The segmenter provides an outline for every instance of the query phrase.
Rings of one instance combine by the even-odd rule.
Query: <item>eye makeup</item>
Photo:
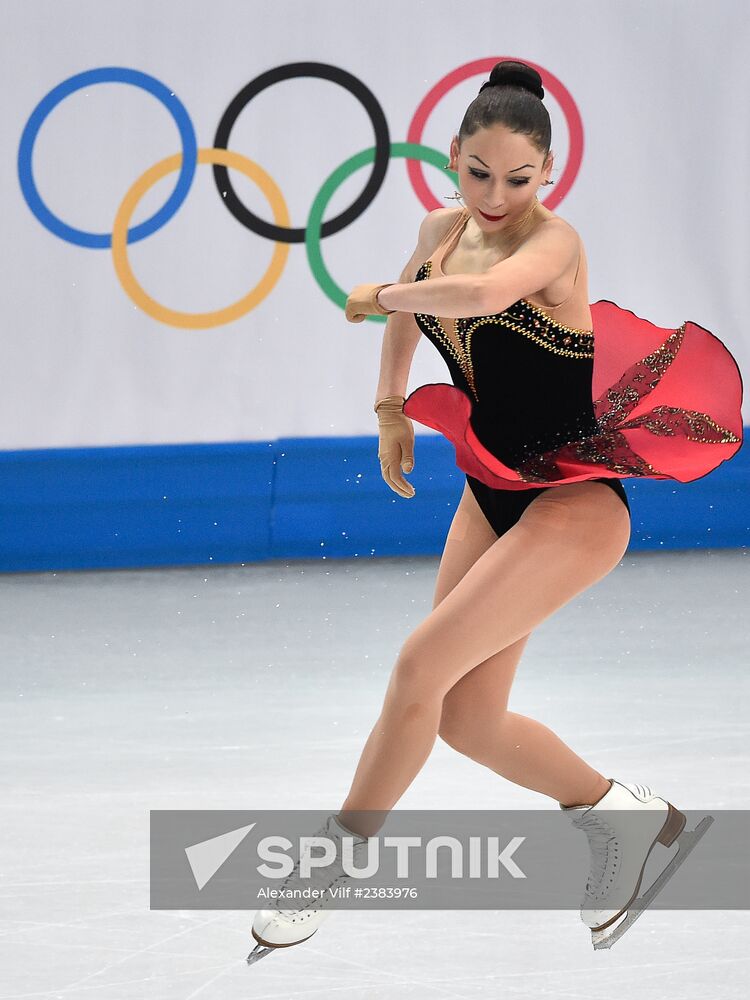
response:
[[[478,172],[469,166],[469,173],[471,176],[481,180],[486,179],[489,175],[485,173]],[[511,179],[509,183],[513,186],[520,186],[529,183],[529,178],[520,179],[519,177],[514,179]]]

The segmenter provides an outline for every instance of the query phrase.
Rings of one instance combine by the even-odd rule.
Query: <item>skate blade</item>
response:
[[[247,957],[246,961],[249,966],[272,952],[277,949],[271,947],[267,947],[260,944],[257,944],[251,953]]]
[[[591,930],[592,944],[595,950],[609,948],[622,936],[649,905],[690,853],[714,821],[713,816],[705,816],[693,831],[684,831],[677,837],[678,851],[659,876],[644,894],[635,900],[619,922],[599,931]]]

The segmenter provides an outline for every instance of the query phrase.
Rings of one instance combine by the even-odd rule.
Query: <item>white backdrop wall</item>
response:
[[[300,61],[326,62],[357,76],[375,94],[387,119],[391,142],[404,142],[415,110],[435,83],[462,65],[479,59],[523,58],[558,78],[569,92],[583,122],[582,162],[570,189],[554,210],[578,228],[588,249],[591,302],[603,297],[669,328],[691,319],[721,336],[745,372],[748,358],[748,126],[750,21],[742,3],[683,0],[539,0],[525,4],[495,0],[408,2],[401,0],[295,0],[273,4],[251,0],[2,0],[2,273],[4,312],[0,374],[0,449],[21,449],[98,445],[265,440],[282,436],[373,434],[382,325],[350,324],[314,280],[303,243],[292,244],[280,279],[267,297],[238,320],[206,329],[185,329],[159,321],[134,304],[118,280],[111,251],[68,243],[40,223],[23,196],[17,162],[20,139],[34,109],[49,91],[73,75],[104,66],[130,67],[165,83],[187,109],[200,148],[212,146],[218,123],[232,99],[251,79],[277,66]],[[121,83],[102,83],[77,91],[53,109],[39,129],[32,161],[33,178],[47,208],[71,227],[109,233],[127,189],[153,164],[181,151],[179,131],[166,108],[147,92]],[[307,78],[284,81],[262,92],[244,109],[232,131],[230,148],[259,163],[281,189],[294,227],[304,227],[314,196],[334,168],[375,141],[367,114],[353,97],[331,82]],[[267,268],[276,244],[242,227],[220,202],[211,166],[199,165],[186,200],[164,227],[127,248],[132,270],[150,296],[175,310],[198,312],[220,309],[246,295]],[[410,184],[404,159],[391,159],[384,183],[370,206],[351,225],[322,241],[323,257],[335,281],[346,290],[361,282],[395,280],[413,248],[425,208]],[[444,152],[487,72],[460,81],[438,102],[421,142]],[[408,387],[448,379],[445,367],[429,343],[420,343]],[[558,184],[569,153],[566,117],[548,91]],[[175,172],[159,181],[137,206],[132,224],[142,223],[164,204],[177,182]],[[232,169],[232,184],[249,209],[271,222],[269,203],[251,182]],[[327,219],[345,209],[364,187],[369,167],[345,181],[326,210]],[[440,202],[454,190],[443,171],[425,165],[425,179]]]

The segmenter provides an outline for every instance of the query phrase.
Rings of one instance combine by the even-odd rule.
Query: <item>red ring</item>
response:
[[[526,64],[537,70],[542,78],[544,89],[555,97],[564,114],[569,134],[569,150],[568,159],[562,174],[555,184],[555,188],[543,202],[546,208],[553,209],[560,203],[571,187],[580,167],[583,151],[583,127],[582,120],[571,94],[558,78],[540,66],[524,58]],[[423,132],[428,118],[441,98],[456,85],[471,76],[488,73],[497,62],[510,57],[505,56],[479,59],[462,65],[445,75],[427,94],[418,107],[408,128],[407,142],[421,144]],[[442,203],[431,192],[424,177],[422,161],[408,159],[406,163],[408,176],[416,195],[428,211],[441,207]]]

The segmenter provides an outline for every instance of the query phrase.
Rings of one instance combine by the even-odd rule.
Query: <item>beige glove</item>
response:
[[[378,291],[394,283],[385,284],[361,284],[355,287],[347,298],[345,309],[346,319],[351,322],[363,322],[366,315],[389,315],[395,311],[386,309],[377,300]]]
[[[377,401],[374,407],[378,417],[379,429],[379,440],[378,457],[380,461],[382,476],[391,489],[406,498],[414,497],[415,493],[413,486],[402,477],[401,470],[411,472],[414,465],[414,431],[412,422],[403,412],[405,397],[394,394]]]

